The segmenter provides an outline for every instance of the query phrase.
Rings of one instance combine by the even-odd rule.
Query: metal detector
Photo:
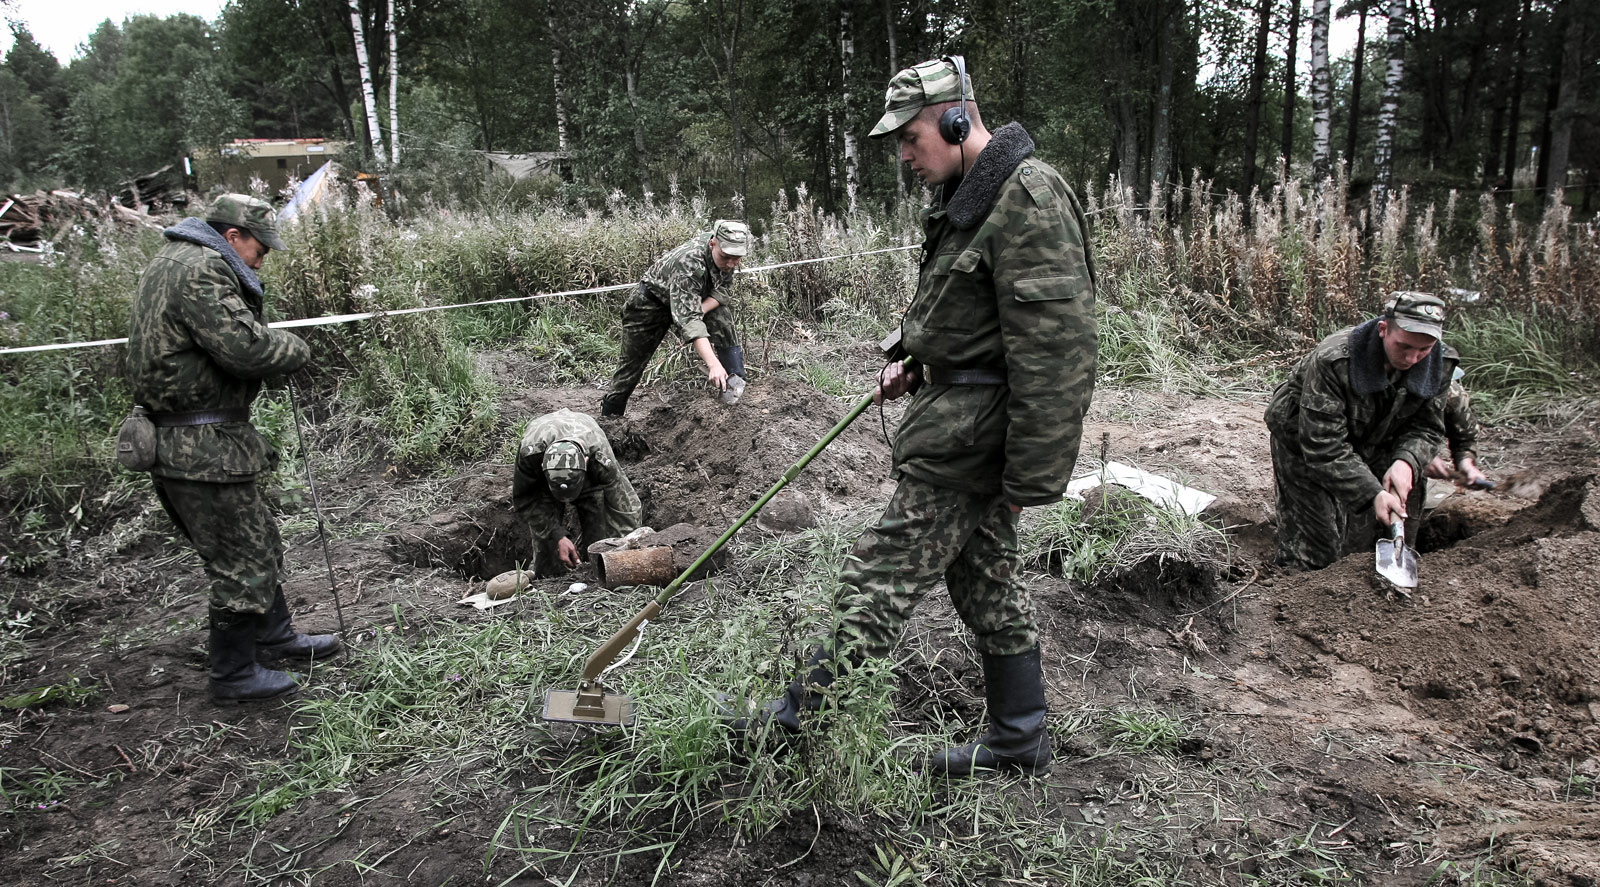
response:
[[[633,723],[634,704],[631,696],[607,692],[599,679],[631,642],[636,650],[645,627],[659,616],[665,606],[700,567],[726,544],[739,529],[762,509],[774,495],[793,479],[848,426],[873,404],[873,395],[867,395],[807,452],[784,472],[780,478],[685,570],[670,582],[655,599],[642,609],[586,660],[578,689],[573,691],[552,689],[547,691],[541,719],[582,724],[625,726]],[[633,656],[631,650],[616,666]]]

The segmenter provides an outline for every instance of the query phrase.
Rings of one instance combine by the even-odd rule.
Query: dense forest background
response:
[[[346,137],[361,146],[363,167],[396,175],[412,196],[482,197],[483,152],[568,151],[574,180],[558,186],[570,198],[701,192],[716,206],[765,206],[781,188],[802,184],[829,211],[891,203],[910,186],[889,148],[862,138],[879,112],[885,79],[898,68],[943,53],[965,54],[987,122],[1020,121],[1069,180],[1098,188],[1115,178],[1141,202],[1167,203],[1184,185],[1263,194],[1286,175],[1307,181],[1336,176],[1360,205],[1377,183],[1431,200],[1451,189],[1493,189],[1535,208],[1558,187],[1575,208],[1587,213],[1600,163],[1600,3],[1566,0],[1024,0],[601,0],[579,5],[524,0],[232,0],[214,23],[186,15],[103,21],[64,66],[17,23],[0,71],[0,184],[13,191],[54,186],[100,189],[239,137]],[[1363,22],[1363,39],[1339,58],[1327,52],[1327,22],[1345,18]],[[370,82],[376,115],[366,114],[362,84]],[[363,77],[357,33],[371,62]]]

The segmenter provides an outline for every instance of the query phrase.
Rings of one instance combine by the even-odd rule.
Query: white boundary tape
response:
[[[451,304],[277,321],[268,325],[273,328],[297,328],[330,325],[379,318],[483,306],[630,290],[639,285],[635,282],[624,284],[512,297],[468,303]],[[737,273],[755,273],[846,258],[867,256],[918,249],[921,245],[911,245],[787,262],[741,269]],[[129,339],[122,338],[14,347],[0,349],[0,355],[44,352],[125,344]]]

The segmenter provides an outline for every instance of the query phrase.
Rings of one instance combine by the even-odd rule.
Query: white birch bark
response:
[[[547,16],[547,25],[551,33],[552,77],[554,95],[558,150],[566,153],[569,147],[568,136],[568,113],[565,98],[562,56],[559,42],[554,38],[557,33],[554,16]]]
[[[849,122],[853,119],[850,114],[851,88],[851,68],[854,52],[854,45],[851,33],[851,19],[848,7],[841,3],[839,19],[839,34],[841,58],[842,92],[842,108],[845,118],[842,126],[847,202],[848,211],[853,214],[856,209],[856,200],[859,189],[859,169],[857,139],[854,128]]]
[[[374,158],[381,163],[385,156],[379,125],[378,115],[370,61],[367,49],[359,0],[349,0],[349,6],[364,107],[369,137]]]
[[[1320,188],[1323,180],[1329,175],[1331,155],[1331,82],[1328,39],[1330,23],[1331,0],[1313,0],[1311,27],[1311,97],[1313,128],[1313,175],[1315,187]]]
[[[1401,82],[1403,78],[1406,18],[1406,0],[1390,0],[1388,13],[1389,19],[1387,35],[1388,55],[1384,91],[1380,106],[1375,143],[1372,223],[1380,222],[1387,205],[1392,176],[1394,145]]]
[[[386,26],[388,41],[389,65],[389,115],[390,119],[389,136],[390,158],[391,169],[398,168],[400,161],[400,135],[397,98],[399,77],[398,78],[397,31],[395,20],[396,7],[395,0],[388,0],[388,12]]]

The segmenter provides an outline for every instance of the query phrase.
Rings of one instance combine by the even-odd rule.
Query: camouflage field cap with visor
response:
[[[581,447],[573,441],[563,440],[551,444],[545,452],[542,464],[551,493],[558,501],[569,502],[577,498],[584,490],[586,483],[586,458]]]
[[[734,220],[717,220],[713,229],[713,236],[722,252],[730,256],[742,257],[748,253],[751,239],[750,229],[745,223]]]
[[[870,139],[889,135],[911,121],[927,105],[962,101],[962,91],[955,67],[951,62],[942,59],[929,61],[902,70],[891,79],[886,93],[884,114],[869,134]],[[976,100],[969,75],[965,78],[965,93],[968,103]]]
[[[218,196],[206,209],[205,221],[230,225],[247,230],[261,243],[274,250],[287,250],[286,245],[278,233],[275,212],[270,204],[263,200],[243,194],[232,193]]]
[[[1439,298],[1431,294],[1411,291],[1397,291],[1391,293],[1385,305],[1385,316],[1391,318],[1402,330],[1441,339],[1446,315],[1445,303]]]

